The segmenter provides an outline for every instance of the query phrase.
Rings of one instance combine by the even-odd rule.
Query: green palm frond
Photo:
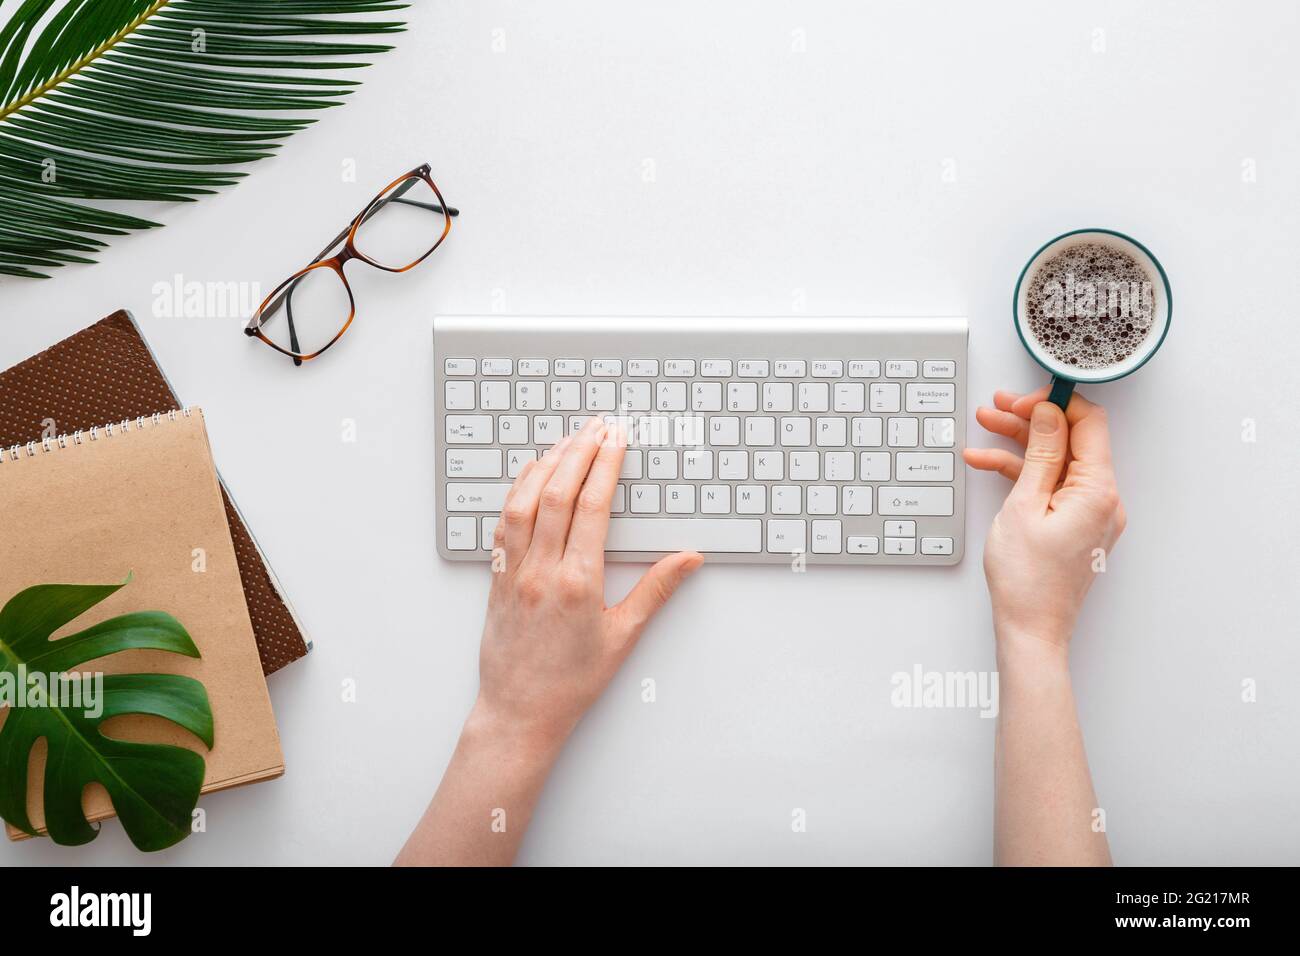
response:
[[[357,83],[335,72],[367,66],[369,58],[392,47],[349,38],[401,32],[405,23],[373,17],[409,5],[388,0],[0,0],[0,45],[0,274],[46,278],[48,269],[75,262],[88,262],[112,237],[159,224],[117,210],[118,201],[192,201],[246,175],[236,167],[270,155],[285,137],[313,122],[309,112],[338,105]]]

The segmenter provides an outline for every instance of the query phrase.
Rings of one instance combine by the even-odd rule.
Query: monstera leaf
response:
[[[303,114],[339,104],[357,82],[339,78],[335,71],[367,66],[366,58],[391,46],[345,41],[350,36],[401,32],[403,22],[370,20],[367,15],[406,8],[407,4],[373,0],[0,0],[0,67],[0,274],[48,278],[48,269],[73,262],[89,262],[109,237],[158,224],[124,212],[117,200],[191,201],[245,175],[234,168],[271,154],[282,139],[314,121]]]
[[[115,740],[101,733],[102,722],[119,715],[140,714],[162,717],[188,730],[211,748],[213,741],[212,714],[204,686],[192,678],[163,674],[104,675],[101,713],[91,718],[85,706],[58,706],[50,691],[33,691],[22,706],[8,706],[0,733],[0,817],[30,834],[36,833],[27,815],[28,767],[32,747],[43,737],[48,746],[43,793],[46,829],[54,842],[80,845],[94,839],[98,831],[82,814],[82,795],[87,785],[95,781],[105,788],[130,839],[140,850],[158,850],[174,844],[188,835],[205,770],[204,758],[186,748]],[[177,619],[155,610],[123,615],[53,641],[49,636],[126,585],[117,585],[38,585],[18,593],[0,611],[0,679],[17,688],[21,677],[65,673],[90,660],[129,649],[151,649],[198,657],[198,650]]]

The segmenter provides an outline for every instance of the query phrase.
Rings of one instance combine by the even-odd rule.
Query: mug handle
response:
[[[1056,405],[1065,413],[1076,385],[1076,381],[1053,375],[1051,383],[1051,389],[1047,400]]]

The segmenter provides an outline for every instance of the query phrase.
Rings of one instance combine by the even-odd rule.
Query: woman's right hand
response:
[[[1011,438],[1024,448],[1023,457],[1002,449],[967,448],[963,456],[976,469],[999,472],[1014,483],[988,534],[984,553],[984,564],[999,644],[1009,639],[1032,638],[1066,649],[1080,608],[1095,576],[1126,524],[1125,512],[1115,485],[1106,410],[1075,393],[1066,413],[1046,400],[1047,388],[1028,395],[997,391],[993,408],[977,408],[976,419],[988,431]]]

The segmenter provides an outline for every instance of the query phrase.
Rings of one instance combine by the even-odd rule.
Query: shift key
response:
[[[877,510],[880,515],[919,516],[949,516],[953,514],[954,496],[953,487],[907,487],[883,486],[877,489]]]
[[[493,483],[485,482],[463,483],[449,482],[446,486],[446,511],[451,512],[500,512],[511,483]]]

